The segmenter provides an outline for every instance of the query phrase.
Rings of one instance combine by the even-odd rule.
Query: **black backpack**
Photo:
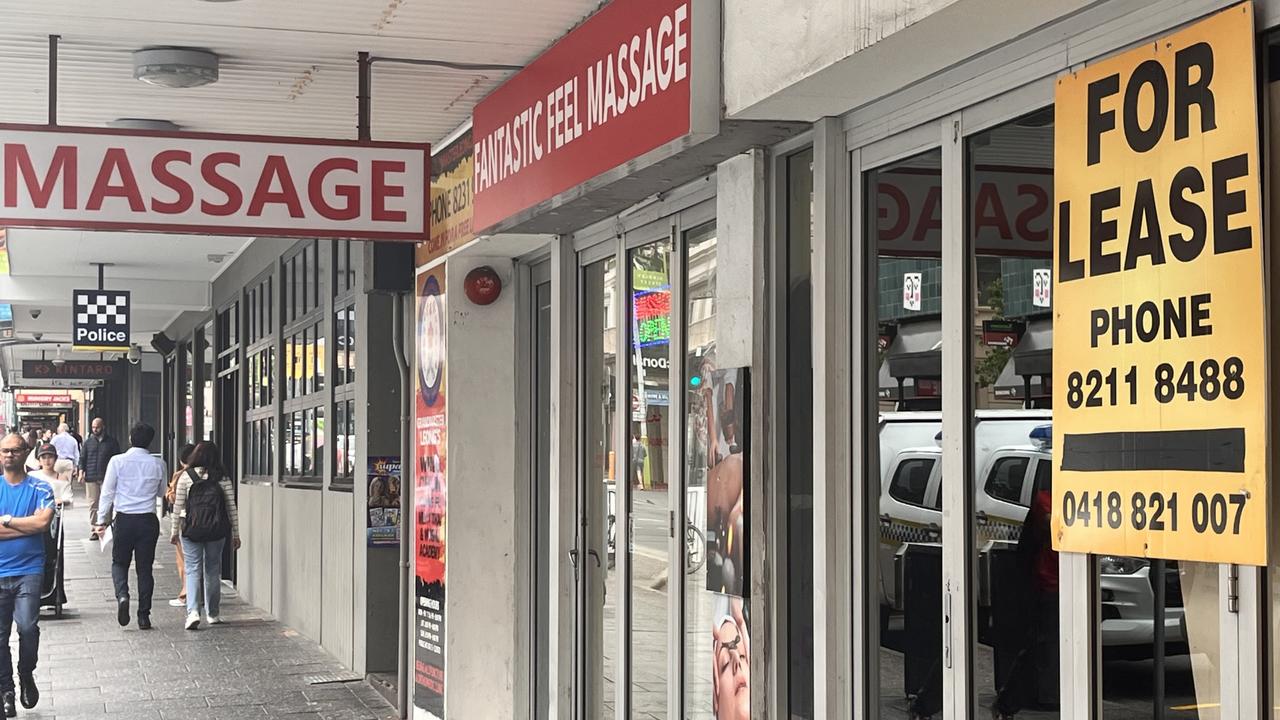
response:
[[[183,536],[189,540],[202,543],[227,538],[231,532],[231,525],[223,490],[217,478],[211,473],[207,479],[202,479],[190,468],[188,474],[193,482],[187,492]]]

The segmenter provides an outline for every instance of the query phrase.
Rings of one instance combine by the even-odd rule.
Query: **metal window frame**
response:
[[[771,147],[767,156],[766,193],[769,204],[767,236],[771,240],[761,249],[765,270],[760,275],[768,278],[754,324],[763,336],[756,341],[763,354],[762,371],[775,380],[756,390],[772,413],[764,427],[766,454],[764,464],[766,475],[774,480],[766,485],[765,526],[773,529],[761,543],[753,543],[753,549],[762,549],[773,580],[768,583],[769,643],[776,650],[767,654],[765,676],[767,701],[762,713],[765,717],[785,718],[791,715],[790,638],[790,593],[792,569],[790,565],[790,487],[788,461],[792,452],[804,451],[788,444],[790,405],[789,367],[786,346],[789,338],[784,326],[789,307],[790,203],[790,163],[795,156],[813,149],[813,132],[807,132]]]

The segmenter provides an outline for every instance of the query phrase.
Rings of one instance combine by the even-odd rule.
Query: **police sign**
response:
[[[130,290],[73,290],[73,349],[80,351],[109,352],[127,352],[130,348]]]
[[[1053,296],[1054,314],[1054,546],[1057,550],[1259,565],[1267,564],[1265,296],[1252,6],[1236,5],[1171,35],[1058,79],[1056,91],[1055,183],[1057,227]]]

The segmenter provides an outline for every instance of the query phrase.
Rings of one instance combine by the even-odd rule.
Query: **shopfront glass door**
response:
[[[956,115],[936,127],[952,151],[917,150],[929,132],[905,136],[897,153],[875,147],[854,154],[859,169],[863,236],[857,241],[869,262],[860,284],[870,316],[865,320],[877,346],[860,388],[874,396],[866,441],[878,451],[866,489],[878,509],[878,525],[862,529],[874,539],[879,605],[878,648],[867,680],[881,718],[1184,718],[1204,720],[1236,716],[1222,708],[1248,705],[1248,693],[1231,669],[1256,667],[1251,651],[1226,634],[1231,604],[1224,565],[1113,556],[1061,556],[1052,549],[1053,405],[1053,182],[1055,117],[1049,104],[1004,110],[1005,121],[992,122],[990,107],[975,114],[984,124],[967,134]],[[1088,607],[1089,625],[1072,628],[1085,641],[1083,654],[1059,625],[1070,608]],[[1080,559],[1091,573],[1060,596],[1060,575]],[[1099,679],[1096,685],[1063,686],[1064,669],[1072,671]],[[964,380],[963,392],[945,386],[943,376]],[[943,428],[968,433],[953,445]],[[950,313],[963,309],[959,328]]]
[[[616,454],[617,362],[617,317],[618,264],[614,256],[586,265],[582,270],[581,396],[582,468],[577,495],[578,535],[571,557],[577,580],[577,716],[583,720],[614,717],[617,693],[615,685],[621,666],[618,606],[621,589],[616,579],[618,458]]]

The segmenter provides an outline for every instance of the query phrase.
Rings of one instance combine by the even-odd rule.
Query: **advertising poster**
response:
[[[712,707],[715,720],[747,720],[751,719],[750,690],[750,647],[747,599],[749,583],[746,529],[748,525],[747,481],[749,422],[748,368],[710,369],[701,388],[706,438],[708,438],[707,466],[705,555],[707,559],[706,588],[711,594]]]
[[[416,602],[415,703],[430,720],[443,720],[445,689],[445,628],[447,508],[446,320],[447,316],[444,267],[440,266],[420,276],[417,282],[416,341],[414,485]]]
[[[705,405],[711,442],[708,460],[706,556],[708,560],[707,590],[746,598],[747,572],[744,530],[747,526],[746,473],[747,368],[712,370],[710,386],[712,397]]]
[[[1228,8],[1172,34],[1058,78],[1055,99],[1057,246],[1055,256],[1053,386],[1053,546],[1057,551],[1251,565],[1267,564],[1270,367],[1267,360],[1268,326],[1255,61],[1253,5],[1246,3]],[[1174,87],[1173,101],[1164,94],[1166,78],[1197,78],[1190,89]],[[1129,122],[1133,117],[1152,118],[1149,126]]]
[[[369,547],[390,546],[398,546],[400,541],[401,462],[399,457],[376,456],[368,458],[367,475],[368,480],[367,509],[367,543]]]
[[[473,238],[472,215],[473,152],[472,131],[468,129],[452,142],[434,154],[431,163],[431,223],[429,240],[418,248],[417,261],[419,265],[426,264],[465,244]]]

